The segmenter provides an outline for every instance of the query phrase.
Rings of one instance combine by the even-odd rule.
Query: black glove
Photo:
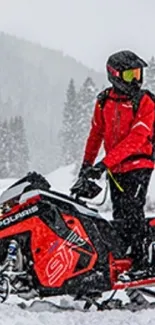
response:
[[[86,161],[84,161],[80,169],[78,176],[79,178],[84,176],[88,174],[87,173],[92,169],[92,164],[90,162]]]
[[[96,179],[100,179],[102,175],[106,169],[107,168],[102,161],[97,163],[93,166],[89,163],[88,162],[84,162],[80,170],[80,172],[78,176],[81,177]]]
[[[70,190],[72,195],[76,194],[76,199],[80,198],[78,197],[88,198],[86,199],[91,199],[98,195],[102,190],[102,188],[93,181],[80,177],[82,178],[79,178],[72,188]]]
[[[88,180],[89,178],[96,179],[100,179],[100,178],[105,170],[106,170],[106,167],[103,162],[100,162],[93,166],[89,163],[88,162],[84,162],[80,170],[78,177],[79,177],[75,184],[74,184],[70,190],[71,190],[71,194],[78,194],[79,196],[83,196],[87,197],[92,198],[91,188],[93,191],[93,197],[97,195],[97,191],[101,191],[99,187],[96,191],[96,187],[97,185],[95,183]],[[89,191],[91,193],[88,195]],[[94,190],[95,187],[95,192]]]
[[[78,194],[80,190],[81,191],[85,185],[86,181],[87,180],[82,177],[79,177],[75,184],[70,188],[71,194],[73,195],[74,194]]]
[[[102,175],[106,170],[107,167],[106,167],[102,161],[97,163],[91,168],[93,169],[89,170],[89,174],[87,174],[87,177],[94,179],[100,179]]]

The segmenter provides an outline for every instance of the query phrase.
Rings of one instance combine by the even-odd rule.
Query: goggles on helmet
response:
[[[133,79],[137,79],[135,80],[139,81],[141,80],[141,72],[142,74],[141,68],[138,68],[125,70],[121,72],[108,65],[107,68],[110,73],[115,77],[122,77],[120,78],[126,82],[132,82]]]
[[[141,77],[141,68],[138,68],[134,69],[125,70],[121,73],[122,79],[126,82],[132,82],[133,79],[137,79],[135,80],[140,81]]]

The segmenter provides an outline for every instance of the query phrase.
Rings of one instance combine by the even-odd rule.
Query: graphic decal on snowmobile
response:
[[[45,271],[49,280],[48,281],[49,285],[52,286],[57,283],[58,283],[58,280],[61,279],[66,272],[67,271],[71,270],[74,265],[74,255],[72,249],[66,250],[65,246],[62,244],[55,255],[50,259],[46,268]]]
[[[78,247],[79,246],[84,246],[86,244],[86,240],[85,240],[77,234],[77,233],[79,229],[76,225],[71,232],[69,234],[66,239],[63,243],[63,246],[65,246],[66,242],[75,243],[75,248],[77,244]],[[88,236],[87,239],[88,241]],[[80,235],[82,235],[81,233]]]
[[[86,237],[85,240],[81,237],[79,237],[83,235],[82,234],[77,226],[76,225],[66,238],[60,245],[57,250],[56,254],[52,257],[47,266],[45,272],[46,272],[48,277],[49,277],[49,285],[54,285],[63,275],[64,274],[73,268],[75,273],[76,270],[77,272],[77,264],[75,268],[74,262],[75,254],[76,251],[79,255],[79,260],[83,258],[82,257],[86,258],[82,265],[88,266],[91,261],[92,254],[87,254],[87,252],[83,249],[82,251],[78,250],[78,247],[81,247],[87,244],[88,239],[89,240],[87,235],[85,234]],[[54,245],[55,249],[60,241],[58,242],[57,240],[56,245]],[[67,246],[70,249],[66,249]]]
[[[5,227],[3,226],[8,226],[13,223],[22,219],[25,219],[23,218],[37,212],[39,210],[37,206],[38,205],[35,205],[28,209],[24,210],[23,211],[0,220],[0,228]]]

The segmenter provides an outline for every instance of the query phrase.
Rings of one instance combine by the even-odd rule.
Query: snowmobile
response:
[[[108,221],[102,218],[97,209],[89,206],[85,200],[81,200],[81,196],[92,198],[100,192],[101,188],[94,182],[90,181],[86,183],[81,192],[74,198],[70,196],[56,192],[50,189],[50,185],[44,177],[33,171],[15,183],[1,194],[0,199],[0,294],[1,302],[4,302],[10,294],[18,295],[26,299],[31,298],[36,296],[40,298],[64,295],[68,295],[73,296],[75,300],[85,300],[84,308],[88,310],[93,303],[99,310],[118,308],[124,308],[121,301],[114,298],[114,294],[119,290],[126,290],[130,299],[133,303],[139,299],[139,304],[146,303],[144,295],[149,295],[155,298],[155,294],[150,287],[155,285],[155,275],[144,274],[140,277],[131,279],[131,278],[123,276],[131,267],[132,263],[132,259],[123,257],[127,249],[126,244],[119,236],[119,231],[122,221]],[[146,223],[149,228],[150,242],[155,243],[155,217],[150,218],[146,218]],[[112,292],[110,298],[99,303],[98,301],[105,291]]]

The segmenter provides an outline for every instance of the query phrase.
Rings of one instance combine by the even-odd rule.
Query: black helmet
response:
[[[134,53],[128,50],[124,50],[126,51],[122,51],[115,53],[109,57],[106,67],[107,67],[108,80],[111,82],[115,89],[124,94],[133,96],[140,88],[142,84],[143,80],[143,67],[147,67],[147,63],[142,59]],[[139,72],[139,74],[138,78],[134,77],[134,73],[132,76],[132,80],[129,79],[127,82],[125,78],[125,74],[129,73],[131,77],[131,72]]]

